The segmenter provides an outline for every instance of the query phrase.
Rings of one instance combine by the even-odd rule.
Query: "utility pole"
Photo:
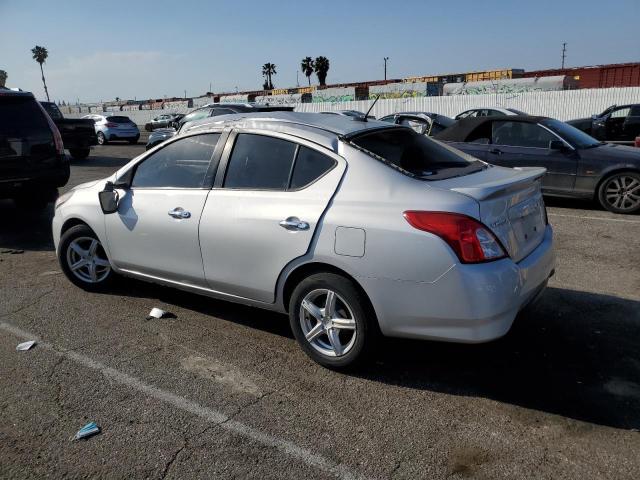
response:
[[[213,93],[212,92],[212,82],[210,82],[209,87],[209,92]]]
[[[387,80],[387,62],[389,59],[389,57],[384,57],[384,80]]]
[[[299,74],[298,70],[296,70],[296,81],[297,87],[301,86],[299,84],[299,77],[298,73]]]
[[[561,45],[563,45],[562,52],[562,59],[561,68],[564,69],[565,65],[566,51],[566,47],[567,43],[565,42]]]

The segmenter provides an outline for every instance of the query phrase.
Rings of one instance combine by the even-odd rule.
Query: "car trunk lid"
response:
[[[545,172],[545,168],[527,167],[512,169],[492,166],[482,171],[461,177],[430,183],[432,187],[448,189],[469,196],[479,203],[479,220],[492,230],[501,242],[512,259],[517,263],[528,255],[543,241],[546,224],[546,213],[541,191],[541,179]]]

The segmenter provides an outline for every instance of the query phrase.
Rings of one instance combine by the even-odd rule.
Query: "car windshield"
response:
[[[390,128],[363,134],[353,139],[352,144],[364,150],[373,156],[416,177],[427,180],[439,180],[476,172],[486,168],[486,164],[452,147],[418,133],[408,128]]]
[[[597,146],[601,144],[599,141],[580,130],[564,122],[553,119],[547,119],[540,122],[545,126],[552,130],[573,146],[579,149],[589,148]]]
[[[105,119],[109,122],[120,123],[131,123],[131,121],[128,117],[124,116],[110,116]]]

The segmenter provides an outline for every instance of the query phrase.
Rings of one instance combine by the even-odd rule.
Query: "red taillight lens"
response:
[[[37,104],[47,120],[48,125],[53,135],[56,149],[56,152],[61,155],[64,155],[64,147],[62,138],[60,133],[57,127],[49,115],[44,108],[40,103],[36,101]]]
[[[107,124],[106,122],[106,127],[112,128],[120,126],[116,123],[108,122]]]
[[[462,263],[477,263],[491,261],[503,258],[507,256],[505,251],[496,237],[486,226],[474,219],[465,215],[445,212],[411,211],[405,211],[404,216],[408,223],[417,229],[431,233],[441,237],[454,251]]]

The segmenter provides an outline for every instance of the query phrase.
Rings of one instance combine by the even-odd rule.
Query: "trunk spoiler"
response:
[[[509,193],[520,191],[543,177],[547,170],[542,167],[518,167],[513,169],[509,178],[502,177],[497,179],[493,179],[484,183],[479,183],[475,182],[468,186],[453,187],[449,189],[472,197],[477,200],[486,200]]]

